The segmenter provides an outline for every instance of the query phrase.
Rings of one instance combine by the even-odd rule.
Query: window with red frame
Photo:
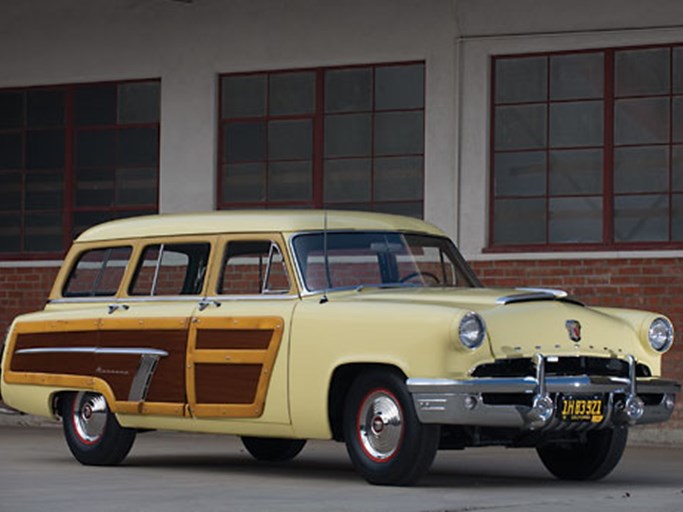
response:
[[[531,248],[541,246],[644,247],[674,245],[683,241],[683,46],[662,46],[499,57],[493,59],[493,113],[491,155],[492,166],[490,244],[492,248]]]
[[[68,247],[73,237],[92,225],[106,220],[157,211],[158,155],[160,93],[158,80],[53,86],[4,90],[0,91],[0,194],[0,256],[60,254]]]
[[[220,110],[220,135],[218,208],[293,208],[322,207],[381,211],[423,217],[424,147],[424,63],[400,63],[393,64],[225,75],[221,77]]]

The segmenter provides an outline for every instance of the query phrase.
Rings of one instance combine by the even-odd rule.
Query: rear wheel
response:
[[[427,472],[435,456],[439,441],[439,427],[435,425],[425,425],[419,422],[415,412],[412,399],[406,388],[403,377],[394,372],[382,371],[374,371],[360,376],[353,382],[346,400],[343,421],[344,436],[348,453],[357,471],[370,483],[388,485],[408,485],[415,482]]]
[[[97,393],[87,392],[69,393],[62,398],[61,407],[64,435],[70,450],[76,459],[84,465],[116,465],[123,461],[131,449],[135,439],[136,431],[121,427],[115,417],[108,408],[105,398]]]
[[[584,437],[579,440],[540,445],[536,450],[545,467],[556,477],[563,480],[598,480],[608,475],[620,461],[626,446],[628,432],[626,427],[618,427],[586,432]]]
[[[282,461],[289,461],[299,454],[306,444],[305,440],[270,438],[246,437],[241,438],[243,444],[249,453],[256,459],[260,461],[269,461],[273,462]]]

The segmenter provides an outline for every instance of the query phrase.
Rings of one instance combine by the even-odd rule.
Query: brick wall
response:
[[[21,268],[0,268],[0,333],[4,333],[9,326],[14,317],[20,314],[41,309],[43,308],[59,268],[55,267],[23,267]]]
[[[547,287],[563,289],[589,305],[631,308],[655,311],[667,315],[672,321],[677,330],[675,343],[671,351],[663,357],[663,375],[683,382],[683,258],[583,259],[558,259],[552,260],[497,261],[480,261],[470,262],[485,286],[498,287],[516,286]],[[683,399],[679,398],[675,414],[671,421],[665,424],[665,428],[683,429]]]

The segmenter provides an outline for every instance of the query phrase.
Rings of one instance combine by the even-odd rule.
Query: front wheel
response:
[[[618,464],[624,452],[626,446],[628,431],[626,427],[616,427],[602,430],[588,431],[585,437],[577,440],[539,445],[536,450],[544,466],[556,477],[563,480],[598,480],[608,475]]]
[[[105,399],[101,394],[89,392],[79,392],[69,394],[62,398],[61,407],[64,434],[68,446],[74,457],[81,463],[85,465],[116,465],[123,461],[131,449],[135,439],[136,430],[122,428],[108,407]]]
[[[243,444],[249,453],[256,459],[260,461],[277,462],[282,462],[291,460],[299,454],[306,444],[305,440],[290,439],[247,437],[246,436],[241,438]]]
[[[349,455],[356,470],[370,483],[386,485],[408,485],[415,482],[427,472],[435,456],[439,442],[439,427],[435,425],[423,425],[417,418],[412,399],[405,386],[404,379],[395,372],[375,371],[360,376],[353,382],[346,400],[343,421],[344,438]]]

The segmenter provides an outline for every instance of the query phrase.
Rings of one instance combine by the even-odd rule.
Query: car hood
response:
[[[606,311],[588,307],[559,290],[470,288],[466,289],[424,288],[402,288],[398,289],[362,290],[353,294],[349,299],[366,302],[383,301],[447,307],[463,311],[475,311],[481,315],[486,324],[491,353],[495,358],[528,357],[538,352],[549,355],[598,355],[608,357],[625,357],[628,353],[637,357],[648,357],[639,338],[640,317],[626,319],[615,314],[615,310]],[[642,313],[643,322],[648,314]]]

